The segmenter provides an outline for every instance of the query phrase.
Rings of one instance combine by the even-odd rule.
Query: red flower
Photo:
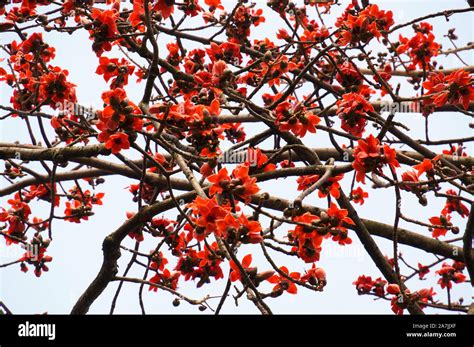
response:
[[[218,87],[222,85],[225,81],[227,76],[226,76],[225,72],[228,71],[227,65],[225,61],[219,60],[212,65],[212,76],[211,81],[214,86]]]
[[[210,48],[206,48],[206,52],[211,60],[211,61],[215,62],[221,60],[222,60],[231,64],[242,64],[242,56],[240,52],[240,46],[236,43],[232,41],[224,42],[219,45],[213,42],[210,44]]]
[[[327,211],[327,215],[331,218],[333,218],[333,221],[331,221],[331,225],[335,227],[341,227],[343,223],[348,223],[346,224],[354,225],[354,223],[351,218],[347,217],[349,212],[345,209],[339,209],[335,203],[331,203],[330,207]],[[334,222],[339,222],[339,224],[338,224]]]
[[[427,90],[424,95],[429,95],[430,97],[424,100],[424,104],[429,104],[433,103],[436,107],[441,107],[447,103],[455,105],[460,105],[467,110],[471,101],[474,101],[474,88],[470,73],[462,69],[456,70],[458,71],[453,72],[446,76],[442,73],[432,74],[429,76],[428,80],[423,83],[423,87]]]
[[[365,294],[370,293],[374,285],[374,282],[370,276],[360,275],[357,280],[353,282],[359,294]]]
[[[428,267],[423,265],[420,263],[418,263],[418,275],[420,279],[423,279],[425,275],[429,273],[430,271]]]
[[[90,207],[85,206],[79,201],[74,199],[72,202],[66,202],[66,208],[64,212],[65,216],[65,220],[70,222],[79,223],[81,222],[81,219],[86,220],[88,220],[88,216],[90,211]]]
[[[393,312],[397,315],[403,315],[405,307],[403,307],[399,301],[399,297],[398,296],[394,296],[391,300],[391,308]]]
[[[242,279],[242,275],[240,270],[233,260],[231,260],[230,263],[231,270],[230,277],[231,281],[234,282]],[[252,261],[252,256],[253,255],[249,254],[242,259],[241,264],[244,270],[248,270]]]
[[[103,111],[99,112],[99,121],[97,125],[98,129],[102,131],[99,135],[99,141],[104,142],[108,139],[109,135],[108,133],[117,131],[119,127],[120,127],[128,131],[140,131],[143,127],[143,120],[136,116],[141,114],[141,110],[134,104],[127,99],[125,90],[117,87],[116,89],[107,91],[102,94],[102,98],[106,106]]]
[[[348,211],[344,209],[339,209],[335,203],[331,203],[330,207],[327,211],[327,216],[328,214],[330,221],[331,228],[340,231],[333,236],[333,241],[338,241],[339,245],[351,244],[352,240],[348,236],[347,232],[347,228],[343,226],[344,223],[354,225],[354,223],[351,218],[347,217]]]
[[[338,71],[336,75],[336,79],[342,86],[347,87],[353,87],[358,85],[362,83],[363,79],[361,75],[357,70],[354,65],[354,64],[346,60],[342,65],[338,67]],[[345,96],[353,94],[359,97],[361,96],[356,93],[351,93],[347,94],[344,94],[342,98],[347,99]]]
[[[96,74],[104,76],[104,79],[107,83],[112,77],[116,77],[112,80],[111,87],[112,89],[121,88],[128,83],[128,76],[133,74],[135,66],[129,65],[127,61],[123,58],[120,60],[116,58],[109,59],[109,58],[102,56],[99,60],[99,65],[96,70]]]
[[[58,67],[54,67],[46,74],[41,77],[39,92],[39,99],[47,104],[54,109],[58,108],[58,105],[62,105],[66,102],[74,103],[77,101],[75,89],[75,85],[67,81],[68,71],[66,70],[62,70]]]
[[[128,139],[128,135],[124,133],[117,133],[112,135],[108,138],[108,139],[105,144],[105,148],[110,149],[113,154],[119,153],[122,149],[129,149],[130,147],[130,143]]]
[[[396,295],[400,293],[400,288],[398,284],[389,284],[387,287],[387,293],[390,294]]]
[[[40,277],[43,271],[47,272],[49,269],[46,263],[50,262],[54,259],[51,256],[45,255],[47,248],[40,244],[31,243],[38,251],[33,253],[34,252],[28,251],[24,253],[24,255],[17,261],[21,262],[21,271],[26,272],[28,271],[28,267],[26,266],[25,262],[34,266],[35,268],[34,273],[36,277]]]
[[[239,180],[239,184],[236,187],[234,191],[235,195],[236,195],[242,199],[247,203],[251,200],[251,196],[259,192],[259,188],[256,183],[257,179],[249,177],[249,167],[245,165],[239,165],[235,170],[234,168],[232,175],[235,179]]]
[[[362,205],[363,205],[365,201],[365,200],[363,199],[368,198],[369,194],[362,189],[361,187],[358,187],[352,191],[351,195],[354,202],[355,203]]]
[[[163,18],[165,19],[169,18],[174,11],[174,0],[158,0],[156,4],[154,5],[153,10],[156,11],[160,11]]]
[[[416,293],[419,297],[419,304],[421,308],[423,308],[426,306],[421,303],[426,303],[429,301],[433,301],[433,298],[436,294],[433,289],[432,287],[429,289],[425,288],[417,291]]]
[[[273,289],[274,295],[281,295],[285,291],[291,294],[297,294],[297,288],[294,282],[284,277],[280,274],[276,274],[271,277],[267,280],[271,283],[276,284]],[[296,272],[289,273],[288,269],[284,266],[280,267],[280,269],[282,272],[286,274],[293,279],[298,280],[300,279],[300,273]]]
[[[246,162],[244,164],[254,167],[263,171],[264,172],[274,171],[276,169],[276,165],[272,163],[268,163],[268,156],[264,154],[263,154],[261,150],[257,148],[253,148],[249,147],[247,152],[248,154]]]
[[[455,156],[456,155],[459,157],[466,157],[467,155],[468,154],[464,151],[465,147],[461,144],[457,146],[451,145],[449,150],[443,150],[442,153],[446,155],[451,155]]]
[[[224,237],[227,241],[231,243],[236,243],[238,240],[244,244],[250,243],[254,244],[259,243],[263,241],[261,234],[262,227],[258,221],[249,221],[246,216],[242,213],[237,219],[229,212],[224,218],[216,220],[217,230],[220,236]]]
[[[209,182],[213,183],[212,184],[209,193],[212,196],[216,194],[222,194],[223,190],[228,188],[231,180],[228,174],[228,172],[226,168],[222,168],[217,174],[211,175],[207,178]]]
[[[432,176],[433,170],[433,166],[432,161],[428,159],[424,159],[420,164],[413,166],[414,169],[418,171],[418,176],[420,176],[424,173],[426,172],[428,176],[429,175]]]
[[[212,184],[210,190],[210,195],[221,194],[225,191],[230,192],[247,202],[250,201],[251,196],[257,193],[260,190],[256,184],[256,178],[250,178],[248,174],[249,170],[249,166],[245,165],[239,165],[232,173],[233,181],[229,176],[226,168],[221,169],[218,173],[208,177],[208,179]]]
[[[359,182],[365,183],[365,174],[368,172],[379,171],[384,164],[388,164],[393,168],[400,166],[396,158],[396,151],[387,145],[383,146],[383,155],[379,140],[372,135],[371,135],[365,140],[359,140],[358,145],[354,150],[353,154],[355,158],[352,164],[353,167],[356,171],[356,181]]]
[[[221,205],[217,203],[216,196],[211,199],[205,199],[198,196],[189,206],[197,217],[194,221],[197,227],[193,230],[194,236],[198,241],[204,240],[207,235],[213,232],[217,231],[216,221],[223,219],[228,215],[229,207]]]
[[[439,44],[434,41],[435,37],[431,31],[433,26],[425,22],[421,22],[420,25],[414,25],[416,35],[410,39],[406,38],[401,35],[399,37],[399,42],[401,43],[397,48],[397,53],[400,54],[407,52],[407,50],[412,62],[408,65],[408,69],[415,69],[417,65],[421,68],[426,69],[430,66],[431,58],[437,56],[438,52],[441,47]]]
[[[380,278],[375,279],[374,281],[374,285],[373,290],[376,295],[380,297],[383,297],[385,294],[385,286],[387,283],[387,281],[386,281],[379,277]]]
[[[406,171],[408,172],[404,172],[401,177],[403,182],[406,182],[415,183],[419,182],[419,178],[418,180],[419,175],[413,171]],[[402,184],[404,185],[400,185],[400,188],[404,190],[409,191],[415,190],[416,192],[416,187],[412,185],[408,184]]]
[[[452,198],[447,198],[445,206],[442,211],[441,214],[445,216],[449,215],[453,212],[455,212],[459,213],[462,218],[467,217],[469,214],[469,209],[462,203],[460,199]],[[448,195],[453,195],[451,196],[456,197],[458,196],[456,192],[455,191],[450,189],[446,191],[447,196]]]
[[[152,253],[150,268],[154,270],[156,270],[163,271],[165,266],[168,262],[168,260],[164,257],[162,252],[161,251],[157,253],[156,254],[154,250],[150,253]]]
[[[42,33],[31,33],[26,40],[21,43],[18,47],[19,51],[25,54],[32,53],[36,56],[36,55],[40,56],[42,60],[46,63],[54,59],[55,55],[55,48],[50,46],[46,43],[44,41],[42,37]]]
[[[307,189],[313,185],[319,178],[319,176],[317,175],[301,175],[303,176],[299,176],[297,180],[298,185],[297,190],[299,191],[303,191]]]
[[[363,96],[358,93],[348,93],[343,95],[341,99],[337,101],[337,109],[336,113],[342,121],[341,127],[344,130],[355,136],[360,137],[364,132],[367,121],[367,113],[374,112],[374,108]]]
[[[312,268],[307,271],[306,272],[301,278],[301,281],[306,283],[306,282],[312,285],[317,287],[322,290],[326,284],[327,283],[326,278],[326,274],[324,270],[324,269],[316,267],[314,263],[313,262]]]
[[[437,238],[440,236],[445,236],[447,232],[447,227],[453,226],[450,222],[451,216],[447,215],[447,216],[442,215],[438,217],[434,216],[429,219],[430,222],[433,226],[432,237]]]
[[[119,32],[117,28],[116,21],[119,17],[119,13],[115,9],[103,10],[103,11],[97,8],[93,8],[91,14],[94,21],[94,28],[90,30],[91,37],[94,41],[92,48],[96,53],[98,57],[105,51],[110,51],[112,47],[111,42]]]
[[[164,269],[163,272],[156,272],[156,273],[153,277],[149,279],[149,282],[161,285],[169,288],[175,290],[177,289],[178,279],[179,281],[180,274],[179,272],[175,272],[171,273],[168,269]],[[158,288],[157,286],[150,285],[149,287],[149,291],[152,291],[157,292]]]
[[[217,8],[223,10],[224,8],[221,4],[221,0],[204,0],[205,4],[212,8],[213,9]]]
[[[340,186],[339,181],[343,178],[343,174],[331,177],[324,182],[318,190],[318,197],[323,198],[329,194],[335,198],[338,199],[340,195]],[[304,191],[309,188],[320,179],[320,175],[310,175],[306,176],[302,176],[298,177],[297,181],[298,185],[298,190]]]
[[[293,217],[293,221],[300,223],[296,226],[294,230],[290,230],[288,234],[290,241],[294,241],[297,245],[291,250],[297,253],[299,257],[307,263],[318,261],[320,258],[321,246],[323,239],[323,235],[319,234],[316,228],[312,227],[313,223],[319,220],[320,218],[307,212],[302,215]],[[299,224],[305,224],[305,226]]]
[[[463,267],[459,270],[455,267],[456,263],[455,261],[452,266],[446,263],[443,263],[441,269],[435,272],[437,275],[441,276],[438,281],[438,285],[439,283],[442,289],[447,287],[450,289],[453,287],[451,282],[458,283],[462,283],[466,280],[466,276],[462,274]]]
[[[15,193],[14,198],[7,201],[12,207],[7,211],[2,208],[0,211],[0,222],[8,222],[9,227],[6,234],[22,239],[24,238],[23,232],[25,231],[26,227],[25,222],[27,222],[31,213],[31,210],[28,204],[21,199],[19,193]],[[7,245],[19,242],[12,238],[6,237],[6,241]]]
[[[291,103],[292,98],[288,98],[288,100],[279,102],[279,103],[275,109],[276,119],[276,123],[281,131],[290,131],[299,137],[304,137],[307,132],[316,133],[316,127],[320,122],[320,118],[312,112],[306,110],[306,107],[301,103]],[[274,96],[265,93],[263,96],[265,104],[276,102],[281,98],[281,93]]]
[[[353,6],[351,3],[347,8],[343,15],[336,20],[336,27],[340,28],[337,34],[341,45],[346,45],[350,43],[356,44],[359,43],[368,43],[373,37],[379,38],[382,36],[386,36],[386,33],[394,23],[392,11],[387,11],[379,10],[378,6],[374,4],[368,6],[363,10],[356,14],[354,13]]]

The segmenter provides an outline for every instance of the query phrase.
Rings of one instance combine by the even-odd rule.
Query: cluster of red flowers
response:
[[[333,197],[337,199],[340,197],[340,186],[339,181],[345,176],[342,174],[338,174],[340,175],[333,176],[329,178],[319,187],[318,192],[318,198],[324,198],[330,194]],[[298,190],[303,191],[309,188],[314,184],[320,179],[320,175],[304,175],[298,177],[297,181],[298,185]]]
[[[92,194],[89,190],[82,191],[79,187],[74,187],[69,190],[68,198],[71,200],[66,202],[66,208],[64,212],[65,216],[65,220],[70,222],[79,223],[83,220],[88,220],[89,216],[93,215],[92,209],[94,205],[102,205],[102,199],[105,194],[103,193]]]
[[[181,257],[180,258],[175,268],[183,276],[186,281],[192,279],[200,278],[197,284],[198,288],[206,283],[210,283],[210,279],[212,276],[215,280],[222,279],[224,276],[221,267],[223,261],[223,257],[216,242],[214,242],[211,246],[206,245],[203,250],[198,252],[192,249],[187,250],[186,254]]]
[[[286,100],[279,102],[274,111],[276,118],[275,122],[279,127],[280,130],[285,132],[290,131],[299,137],[304,137],[307,132],[316,133],[316,127],[320,122],[320,118],[312,112],[307,110],[305,106],[301,103],[296,101],[293,97],[288,97]],[[269,105],[281,99],[282,95],[280,94],[273,95],[267,94],[263,94],[264,104]]]
[[[348,88],[358,88],[363,82],[363,77],[360,72],[357,71],[355,64],[350,61],[345,61],[342,65],[338,66],[337,74],[336,75],[336,79],[343,87]]]
[[[380,297],[385,297],[385,286],[388,282],[386,281],[379,277],[379,278],[373,280],[370,276],[360,275],[357,280],[352,283],[355,285],[359,295],[367,294],[372,293]]]
[[[427,301],[433,302],[433,298],[436,294],[433,290],[433,288],[419,290],[411,294],[408,290],[405,291],[406,301],[403,297],[398,284],[387,284],[387,282],[381,278],[378,278],[374,280],[369,276],[360,275],[353,283],[355,285],[359,295],[373,295],[384,298],[388,295],[392,295],[391,300],[391,309],[396,314],[401,315],[410,303],[417,302],[420,308],[427,306],[422,304],[429,302]]]
[[[213,196],[217,193],[222,195],[225,192],[234,196],[248,203],[250,200],[252,195],[256,194],[260,190],[256,183],[256,178],[249,177],[249,165],[239,165],[232,173],[232,178],[229,176],[226,168],[221,169],[218,173],[208,177],[208,181],[212,183],[212,185],[209,191],[210,195]]]
[[[178,237],[173,231],[171,226],[173,222],[163,219],[157,219],[152,222],[152,225],[161,231],[154,236],[165,236],[165,240],[173,249],[173,254],[179,258],[173,272],[165,268],[168,263],[162,252],[152,252],[150,268],[156,272],[149,280],[154,285],[150,285],[149,290],[157,291],[158,285],[167,287],[176,290],[179,279],[182,275],[185,281],[199,279],[196,287],[200,287],[206,283],[210,283],[211,278],[218,280],[224,277],[221,266],[225,258],[216,241],[210,245],[206,243],[203,250],[197,251],[186,246],[193,238],[192,234],[185,236],[181,233]],[[262,282],[271,278],[275,271],[266,271],[259,273],[256,267],[250,267],[253,257],[249,254],[244,257],[240,263],[244,272],[244,274],[238,265],[232,260],[230,262],[230,278],[232,282],[239,281],[245,283],[244,276],[250,280],[257,286]],[[239,229],[243,230],[242,225]]]
[[[262,68],[259,72],[261,76],[266,76],[268,79],[267,83],[270,87],[275,85],[279,86],[281,82],[281,77],[285,75],[287,72],[291,72],[297,68],[297,65],[286,56],[278,56],[278,57],[268,62],[263,62]],[[278,97],[282,97],[279,94]]]
[[[400,54],[408,52],[408,54],[411,58],[410,63],[406,68],[413,70],[418,66],[424,69],[429,69],[432,57],[437,56],[441,46],[435,42],[435,37],[432,31],[432,26],[426,22],[421,22],[420,24],[416,24],[413,26],[416,33],[411,39],[406,38],[401,35],[399,37],[400,44],[397,48],[397,53]]]
[[[34,266],[34,273],[36,277],[40,277],[43,271],[46,272],[50,270],[46,264],[52,261],[54,259],[50,256],[45,254],[50,243],[50,239],[44,240],[40,234],[39,234],[33,238],[32,242],[27,244],[25,247],[27,250],[21,258],[19,259],[21,271],[26,273],[29,270],[27,264]]]
[[[109,58],[102,56],[99,60],[99,65],[96,71],[97,75],[103,75],[105,81],[108,82],[112,77],[111,89],[120,88],[128,84],[128,76],[133,74],[135,67],[129,64],[128,61],[123,58],[119,60],[120,59],[114,58]]]
[[[218,118],[221,113],[220,103],[218,99],[214,99],[207,104],[202,104],[196,105],[189,100],[182,103],[176,104],[169,106],[161,104],[156,104],[150,107],[150,113],[154,114],[158,120],[165,120],[170,126],[170,130],[174,135],[180,139],[185,138],[198,151],[200,155],[208,157],[215,157],[220,154],[219,144],[226,134],[228,140],[239,142],[245,140],[245,134],[241,128],[241,123],[232,123],[218,124]]]
[[[387,11],[379,10],[378,6],[374,4],[370,5],[359,11],[357,11],[352,3],[346,9],[342,16],[337,19],[336,26],[340,29],[337,33],[340,45],[355,44],[366,44],[375,37],[378,39],[386,34],[389,29],[394,23],[392,11]]]
[[[342,95],[342,99],[337,101],[337,114],[341,120],[341,128],[354,136],[361,137],[365,130],[365,127],[367,123],[367,114],[375,111],[373,107],[362,95],[356,93],[349,93]]]
[[[114,8],[105,10],[101,10],[97,8],[93,8],[91,15],[93,19],[92,28],[89,30],[90,34],[90,38],[94,41],[92,47],[92,48],[99,58],[103,53],[105,51],[110,51],[112,48],[112,43],[118,34],[118,30],[116,22],[119,17],[118,11]]]
[[[462,69],[460,69],[447,75],[440,73],[434,73],[429,76],[428,80],[423,83],[423,86],[426,90],[425,96],[428,96],[423,101],[424,106],[429,107],[441,107],[447,103],[461,106],[467,110],[470,103],[474,101],[474,93],[473,78],[470,73]]]
[[[229,41],[218,44],[212,42],[209,48],[206,48],[206,52],[212,62],[215,62],[221,60],[230,64],[236,65],[242,63],[242,55],[241,55],[239,43],[234,40],[230,39]]]
[[[0,213],[0,222],[8,222],[8,228],[6,234],[9,235],[5,237],[7,245],[14,243],[18,243],[18,239],[21,240],[24,238],[24,232],[26,228],[31,212],[31,210],[28,204],[22,200],[22,198],[19,193],[15,193],[14,198],[7,201],[10,206],[8,210],[1,208]]]
[[[164,267],[168,262],[161,253],[153,255],[153,260],[151,266],[156,272],[149,280],[151,283],[166,287],[174,290],[177,289],[179,278],[183,276],[185,281],[199,279],[197,286],[198,288],[206,283],[210,283],[212,277],[217,280],[224,277],[221,267],[223,261],[221,253],[218,248],[217,243],[214,242],[212,245],[205,245],[204,250],[198,251],[191,249],[187,249],[183,255],[179,259],[176,266],[172,272]],[[150,285],[149,290],[157,291],[158,287]]]
[[[308,44],[301,44],[309,50],[313,46],[313,42],[323,42],[327,38],[328,38],[330,34],[328,29],[324,26],[320,26],[317,22],[313,20],[309,21],[305,16],[305,21],[304,25],[305,29],[301,37],[301,42],[308,42]],[[287,40],[290,38],[289,34],[282,28],[276,38]]]
[[[351,218],[347,217],[348,213],[346,209],[340,209],[332,202],[330,208],[325,212],[321,212],[320,217],[307,212],[301,215],[293,217],[293,220],[297,225],[294,230],[288,232],[288,239],[296,244],[291,251],[298,253],[296,254],[307,263],[318,261],[320,259],[321,245],[324,238],[332,237],[332,241],[336,241],[341,245],[349,244],[353,242],[348,236],[348,231],[345,224],[353,225],[354,223]]]
[[[54,1],[50,0],[15,0],[11,1],[2,1],[0,4],[0,16],[6,13],[5,5],[13,3],[17,4],[21,3],[20,7],[14,6],[10,10],[6,16],[9,20],[14,21],[36,15],[36,8],[39,6],[45,6],[49,5]]]
[[[28,203],[34,199],[46,201],[51,203],[51,196],[52,198],[51,190],[55,190],[53,191],[56,192],[56,185],[54,185],[52,189],[51,184],[40,184],[38,185],[34,185],[30,186],[29,191],[24,193],[23,197],[23,202]],[[59,206],[60,202],[60,197],[56,194],[54,194],[54,206]]]
[[[463,218],[469,216],[469,209],[462,203],[460,198],[454,190],[450,189],[446,191],[447,198],[446,203],[439,216],[434,216],[429,219],[429,221],[433,226],[429,229],[432,230],[432,236],[435,238],[446,235],[448,229],[451,229],[453,233],[459,232],[459,229],[453,226],[451,222],[451,213],[456,212]]]
[[[297,252],[298,256],[306,262],[308,263],[318,261],[320,258],[321,246],[324,236],[319,233],[314,223],[317,223],[320,219],[319,217],[307,212],[302,215],[294,217],[292,221],[303,224],[305,226],[298,224],[293,231],[292,229],[288,234],[289,240],[294,242],[297,245],[293,247],[292,251]]]
[[[47,105],[55,109],[67,102],[76,103],[75,85],[67,81],[68,71],[48,64],[55,56],[55,49],[44,42],[41,33],[33,33],[20,43],[14,41],[10,44],[9,59],[15,75],[5,73],[2,79],[15,89],[11,98],[11,102],[14,108],[23,111],[29,111],[40,105]]]
[[[451,266],[447,263],[443,263],[441,268],[435,273],[440,276],[438,283],[442,289],[446,288],[452,289],[452,282],[457,284],[462,283],[466,280],[466,276],[461,272],[465,269],[465,264],[461,262],[454,261]]]
[[[453,196],[453,198],[447,198],[445,206],[442,211],[441,213],[446,216],[451,214],[452,212],[456,212],[463,218],[468,216],[469,214],[469,210],[461,201],[458,197],[458,195],[454,190],[450,189],[446,191],[446,195]]]
[[[191,207],[194,215],[192,219],[193,226],[189,223],[184,227],[199,241],[203,241],[209,234],[213,233],[231,243],[241,242],[245,244],[250,243],[254,244],[262,242],[263,239],[261,235],[262,228],[258,221],[250,219],[242,213],[239,215],[236,213],[232,213],[229,205],[217,202],[217,198],[205,198],[197,197],[189,206]]]
[[[105,106],[104,110],[98,112],[99,120],[97,127],[101,132],[98,137],[98,141],[105,143],[105,147],[109,149],[114,153],[117,153],[124,149],[130,148],[130,136],[136,132],[142,130],[143,126],[143,120],[137,115],[141,115],[141,110],[133,103],[127,99],[125,90],[119,88],[102,93],[102,96]]]
[[[242,4],[235,11],[231,21],[227,24],[226,29],[226,33],[229,38],[237,41],[235,42],[245,42],[250,34],[250,29],[252,25],[256,27],[261,23],[265,22],[265,18],[262,16],[263,10],[259,9],[255,10],[250,6],[246,6]]]
[[[411,294],[409,290],[405,290],[405,295],[407,299],[406,301],[401,293],[400,288],[398,284],[389,284],[386,289],[388,294],[392,294],[391,303],[391,308],[394,313],[398,315],[402,315],[407,307],[413,302],[417,302],[419,307],[423,309],[426,305],[423,303],[434,302],[433,298],[436,294],[432,288],[425,288],[412,293]]]
[[[383,165],[388,164],[393,169],[400,166],[396,158],[396,151],[388,146],[389,145],[380,146],[380,141],[372,135],[364,140],[362,139],[358,141],[358,145],[354,150],[353,154],[354,158],[352,165],[356,172],[356,181],[359,182],[365,183],[365,174],[368,172],[376,172],[380,171]]]

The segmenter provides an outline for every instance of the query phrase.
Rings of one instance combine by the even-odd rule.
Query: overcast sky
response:
[[[137,207],[126,188],[133,181],[119,177],[108,177],[105,184],[98,187],[98,191],[105,191],[104,206],[94,206],[95,215],[87,222],[77,224],[54,221],[54,240],[47,252],[54,258],[49,271],[37,279],[31,271],[24,275],[16,266],[0,269],[0,297],[14,313],[67,313],[81,294],[96,275],[102,262],[101,244],[105,237],[123,223],[126,211],[136,211]],[[324,292],[316,293],[300,287],[298,295],[283,294],[279,299],[267,300],[274,313],[391,313],[389,302],[366,296],[358,296],[352,282],[361,274],[377,277],[381,275],[358,241],[354,231],[349,231],[354,244],[342,247],[328,240],[324,242],[319,266],[327,270],[328,282]],[[52,64],[69,70],[69,80],[77,85],[77,94],[80,104],[101,108],[101,93],[109,88],[101,77],[94,74],[99,61],[91,49],[91,43],[86,32],[80,31],[71,36],[52,33],[43,34],[46,42],[56,48],[56,57]],[[396,23],[402,23],[419,16],[449,8],[467,7],[465,0],[398,1],[377,1],[381,8],[393,11]],[[432,140],[473,135],[468,126],[469,118],[458,114],[442,113],[430,117],[430,135]],[[369,190],[370,198],[358,211],[361,216],[390,224],[393,223],[395,198],[392,190]],[[431,19],[437,39],[446,48],[451,48],[449,41],[443,38],[448,29],[454,27],[459,37],[458,46],[473,41],[473,14],[454,15],[447,24],[444,18]],[[184,304],[175,309],[171,304],[173,298],[162,290],[156,293],[145,290],[144,300],[149,313],[198,313],[198,308]],[[442,210],[444,200],[433,201],[432,196],[428,196],[429,204],[424,208],[408,194],[404,194],[402,210],[404,214],[425,221]],[[18,140],[28,144],[27,131],[19,118],[0,122],[0,142],[11,142]],[[136,284],[125,284],[117,306],[116,313],[140,313]],[[293,200],[297,195],[295,179],[280,180],[259,185],[262,191]],[[219,280],[198,290],[192,282],[180,281],[179,289],[188,296],[198,299],[207,294],[221,295],[226,280]],[[265,10],[266,23],[252,30],[252,38],[275,38],[276,31],[285,26],[277,14]],[[423,138],[424,120],[420,114],[398,114],[396,120],[410,126],[412,138]],[[90,313],[107,313],[117,284],[111,284],[92,306]],[[434,286],[438,299],[445,300],[446,295],[437,284],[434,274],[435,267],[425,281],[413,280],[407,283],[411,290]],[[415,265],[418,261],[429,265],[435,258],[431,255],[406,246],[400,246],[405,258]],[[302,273],[311,266],[295,258],[275,256],[276,263]],[[242,299],[237,309],[230,298],[222,311],[226,313],[257,313],[256,307]],[[304,142],[313,147],[331,147],[327,134],[320,132],[305,136]],[[260,270],[271,269],[262,257],[260,247],[243,248],[239,253],[239,258],[251,251]],[[16,259],[19,251],[15,246],[7,247],[0,241],[0,264]],[[471,289],[469,284],[453,285],[452,300],[464,297],[466,303],[470,302]],[[137,86],[134,77],[126,88],[129,98],[137,103],[141,99],[143,84]],[[33,215],[47,217],[50,208],[43,201],[32,204]],[[392,256],[392,243],[384,239],[375,239],[385,254]],[[0,104],[7,104],[12,91],[2,84],[0,88]],[[401,226],[429,237],[428,229],[401,222]],[[324,208],[326,201],[313,194],[305,201]],[[470,66],[474,63],[473,50],[459,53]],[[459,61],[451,58],[438,60],[446,67],[459,66]],[[328,24],[333,24],[344,6],[325,17]],[[159,41],[162,56],[166,54],[165,45],[170,38],[161,35]],[[146,252],[154,248],[156,240],[147,240],[140,250]],[[124,252],[120,261],[121,273],[130,256]],[[456,215],[452,221],[464,231],[464,221]],[[142,269],[137,267],[130,276],[141,277]],[[400,32],[409,37],[414,33],[409,27]],[[251,125],[246,128],[249,135],[259,130]],[[227,9],[235,1],[221,1]],[[344,182],[346,190],[352,176],[348,175]],[[6,198],[0,199],[0,206],[7,207]],[[120,51],[103,55],[119,57]],[[6,180],[0,180],[0,188],[7,186]],[[262,9],[267,1],[256,1]],[[125,245],[132,246],[133,242],[127,237]],[[187,48],[195,47],[193,43],[187,42]],[[312,8],[309,12],[316,19],[315,12]],[[410,89],[401,89],[410,96]],[[278,235],[283,235],[285,229],[281,228]],[[8,40],[2,34],[2,43]],[[374,129],[368,128],[367,135]],[[472,147],[467,151],[472,155]],[[265,288],[271,290],[269,283]]]

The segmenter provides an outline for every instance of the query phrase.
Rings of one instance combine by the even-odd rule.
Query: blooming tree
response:
[[[318,263],[328,244],[343,248],[358,240],[379,271],[360,275],[353,284],[358,293],[386,300],[394,313],[422,314],[425,308],[468,312],[470,305],[451,297],[452,286],[470,286],[474,280],[473,158],[465,147],[474,141],[473,137],[430,140],[430,119],[448,114],[460,118],[467,129],[474,114],[473,67],[465,63],[461,53],[474,49],[473,43],[460,44],[454,28],[443,31],[453,47],[442,47],[430,21],[472,13],[470,6],[428,14],[407,22],[396,23],[391,10],[366,0],[338,1],[319,0],[250,2],[246,0],[134,0],[129,2],[83,0],[0,0],[1,36],[0,84],[9,94],[10,102],[0,105],[1,122],[12,121],[30,140],[13,143],[0,143],[0,158],[3,162],[0,216],[0,233],[4,247],[25,247],[24,256],[0,267],[15,266],[25,273],[44,277],[55,260],[47,252],[54,242],[55,226],[81,222],[85,229],[107,195],[109,177],[117,174],[130,180],[126,197],[137,205],[133,211],[117,208],[124,223],[103,239],[103,262],[95,278],[76,301],[71,313],[84,315],[108,285],[118,284],[111,308],[112,313],[124,283],[132,282],[142,289],[173,295],[175,307],[181,302],[219,313],[226,301],[250,300],[262,314],[271,314],[272,301],[308,290],[320,293],[331,278]],[[86,108],[76,94],[76,86],[66,70],[54,64],[56,49],[46,39],[51,31],[69,37],[85,31],[91,39],[87,47],[97,55],[97,73],[109,86],[100,92],[103,105],[98,109]],[[392,208],[394,220],[378,222],[375,212],[363,219],[356,210],[379,191],[389,192],[385,208]],[[182,294],[181,288],[213,286],[223,283],[221,296],[198,298]],[[425,120],[425,135],[417,139],[409,123],[400,121],[400,111]],[[430,211],[431,218],[421,221],[413,211],[404,210],[402,200],[415,200],[420,210]],[[432,262],[411,264],[399,249],[403,245],[409,253],[430,254]],[[293,192],[281,197],[264,182],[275,186],[283,183]],[[378,239],[390,240],[393,251],[386,255],[380,250]],[[410,291],[413,282],[429,278],[433,284]],[[141,98],[134,100],[128,96],[131,87],[140,89]],[[255,39],[255,32],[266,26],[267,38]],[[453,60],[457,68],[443,68],[438,61]],[[39,205],[47,204],[48,215],[39,216],[37,210]],[[119,257],[128,256],[128,266],[118,269]],[[439,299],[435,291],[447,291],[448,301]],[[141,270],[141,277],[130,276],[131,268]],[[321,139],[329,139],[330,147],[320,147]],[[278,23],[265,21],[270,14],[279,19]],[[432,208],[440,200],[445,208]],[[417,229],[401,228],[401,222]]]

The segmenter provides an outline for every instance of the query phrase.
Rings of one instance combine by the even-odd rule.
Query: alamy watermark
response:
[[[86,106],[75,103],[66,100],[63,102],[59,102],[55,104],[56,109],[60,111],[63,114],[69,114],[77,116],[83,116],[88,120],[92,119],[95,117],[96,111],[92,106]]]
[[[258,155],[256,151],[246,150],[245,151],[241,150],[242,151],[226,151],[220,155],[217,159],[219,163],[224,164],[222,163],[233,164],[240,164],[247,163],[251,167],[256,167],[258,164]]]
[[[36,244],[21,244],[20,247],[8,247],[0,249],[0,259],[4,258],[11,259],[17,259],[21,258],[26,255],[30,260],[34,261],[38,260],[39,252],[39,246]]]
[[[422,113],[421,106],[422,105],[418,102],[397,102],[385,101],[381,101],[380,104],[380,113],[387,112],[390,114],[401,113]]]
[[[27,320],[24,324],[19,324],[18,329],[18,337],[46,337],[49,341],[55,340],[56,336],[56,327],[54,323],[47,324],[45,323],[41,324],[35,323],[31,323]]]

